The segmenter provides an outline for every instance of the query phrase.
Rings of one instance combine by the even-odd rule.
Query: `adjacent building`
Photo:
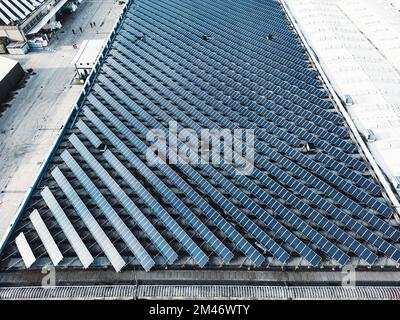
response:
[[[8,98],[11,91],[15,89],[15,88],[21,80],[24,77],[25,73],[21,66],[19,62],[8,58],[0,57],[0,103],[4,102]]]
[[[55,21],[55,16],[60,9],[69,2],[81,2],[81,0],[72,1],[68,0],[0,0],[0,37],[5,37],[13,41],[26,41],[28,36],[38,32],[47,24],[52,21]]]

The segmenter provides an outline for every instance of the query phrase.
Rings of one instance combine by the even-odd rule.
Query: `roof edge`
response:
[[[317,300],[396,300],[400,299],[400,287],[378,287],[362,286],[358,287],[332,286],[314,286],[294,287],[272,286],[234,286],[212,285],[121,285],[119,286],[75,286],[43,287],[20,287],[0,288],[0,300],[75,300],[86,299],[97,300],[101,299],[105,300],[124,299],[130,300],[137,299],[182,299],[195,300],[212,299],[235,300],[251,299],[256,300],[306,300],[310,299]]]

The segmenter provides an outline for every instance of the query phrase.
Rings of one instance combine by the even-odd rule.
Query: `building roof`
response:
[[[24,20],[33,12],[43,4],[44,0],[0,0],[0,25],[14,25],[19,24],[19,22]]]
[[[1,57],[0,58],[0,81],[3,80],[4,77],[8,75],[11,70],[20,62],[17,61],[12,59]]]
[[[78,53],[75,56],[72,62],[77,68],[89,68],[89,69],[93,68],[97,61],[99,56],[102,52],[103,48],[105,44],[105,39],[97,39],[95,40],[84,40],[80,46]]]
[[[361,133],[371,128],[376,135],[377,140],[367,145],[379,165],[390,180],[394,177],[400,175],[400,166],[398,160],[400,156],[400,110],[398,106],[400,102],[400,37],[398,32],[400,25],[400,2],[389,0],[347,0],[343,1],[335,0],[303,0],[299,1],[285,0],[307,40],[315,53],[335,89],[340,96],[351,95],[354,104],[346,109]]]
[[[106,49],[101,66],[90,76],[85,96],[77,102],[78,111],[72,115],[44,171],[22,209],[1,253],[0,260],[3,280],[8,271],[28,279],[45,266],[57,264],[57,279],[78,279],[82,284],[95,278],[97,283],[122,280],[132,276],[129,270],[148,271],[147,281],[169,281],[163,269],[172,269],[185,275],[202,270],[218,270],[218,282],[229,278],[229,270],[320,270],[350,265],[358,268],[377,267],[394,272],[400,261],[400,231],[393,217],[394,210],[336,106],[279,2],[275,1],[185,0],[141,0],[129,4]],[[165,133],[171,125],[176,120],[179,129],[190,128],[199,133],[202,128],[219,129],[253,129],[255,133],[254,167],[249,175],[238,174],[238,168],[229,164],[217,165],[157,164],[153,167],[148,160],[148,140],[153,128]],[[23,233],[36,259],[28,271],[14,240]],[[330,281],[329,276],[318,281]],[[59,252],[64,258],[59,262]]]

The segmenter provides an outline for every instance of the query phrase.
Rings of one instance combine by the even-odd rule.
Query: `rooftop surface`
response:
[[[324,0],[320,1],[308,0],[295,1],[291,0],[285,0],[289,8],[310,45],[316,54],[324,70],[338,94],[342,97],[350,95],[355,104],[346,108],[361,134],[369,129],[373,130],[377,140],[368,144],[369,149],[389,180],[400,175],[400,166],[398,161],[400,154],[400,111],[399,107],[400,99],[400,38],[399,34],[400,20],[400,2],[388,0]]]
[[[327,271],[347,265],[372,273],[376,269],[387,272],[378,276],[384,282],[395,281],[400,260],[400,231],[393,217],[393,207],[325,86],[279,2],[273,1],[215,1],[141,0],[129,4],[106,49],[100,68],[90,77],[85,96],[81,99],[46,167],[24,206],[0,256],[3,283],[30,279],[34,282],[42,267],[54,264],[63,280],[75,278],[74,283],[132,281],[136,274],[144,281],[166,282],[167,269],[202,280],[201,270],[213,270],[220,282],[227,281],[231,271],[245,271],[232,278],[248,282],[259,270],[261,282],[266,270],[291,270],[284,282],[308,279],[300,271]],[[173,119],[182,128],[191,128],[197,133],[203,128],[232,130],[242,128],[255,130],[254,168],[249,175],[238,175],[235,165],[213,165],[161,164],[152,167],[145,158],[148,147],[146,136],[154,128],[166,133]],[[17,246],[15,239],[23,233],[28,246]],[[324,283],[340,280],[329,274],[317,281]],[[36,261],[27,269],[23,260],[33,254]]]

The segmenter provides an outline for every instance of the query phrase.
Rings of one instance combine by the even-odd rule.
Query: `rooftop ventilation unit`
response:
[[[353,106],[354,104],[354,102],[351,96],[349,95],[344,95],[344,101],[346,106]]]
[[[368,142],[372,142],[376,141],[376,136],[372,130],[371,129],[367,129],[364,134],[366,139],[367,139]]]

